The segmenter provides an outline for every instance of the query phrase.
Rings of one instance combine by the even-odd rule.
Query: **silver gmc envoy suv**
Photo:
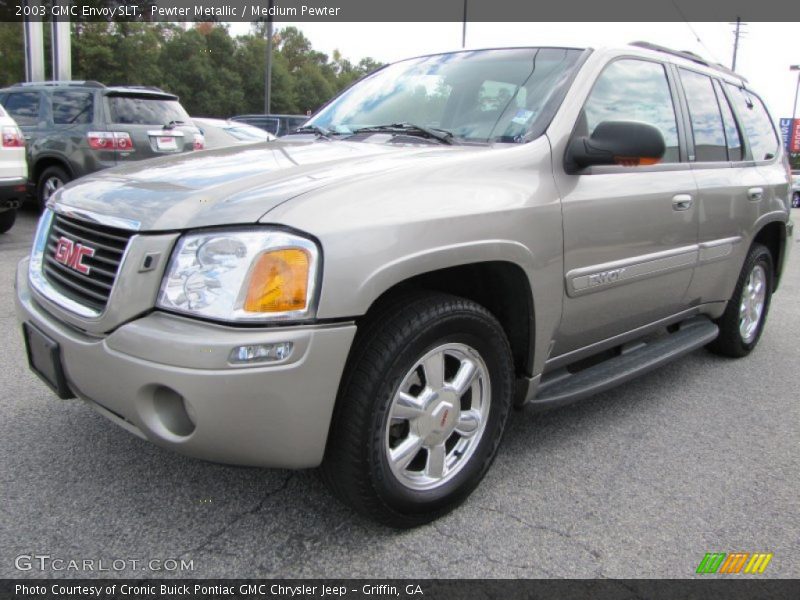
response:
[[[588,397],[702,347],[729,357],[744,357],[758,344],[792,237],[788,162],[763,101],[739,75],[690,54],[637,42],[621,49],[520,48],[454,52],[410,59],[379,69],[329,102],[303,127],[273,143],[157,158],[85,177],[55,192],[41,218],[30,258],[19,264],[16,301],[31,368],[62,398],[79,397],[111,421],[153,443],[191,456],[231,464],[294,468],[318,467],[335,494],[367,515],[396,528],[430,522],[467,498],[495,458],[511,407],[551,408]]]

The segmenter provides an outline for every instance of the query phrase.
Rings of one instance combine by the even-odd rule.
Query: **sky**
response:
[[[620,46],[633,41],[642,40],[676,49],[692,51],[710,60],[731,66],[734,26],[727,23],[638,23],[467,23],[466,48],[549,45],[585,47]],[[297,26],[310,40],[314,48],[330,55],[334,49],[340,50],[343,56],[354,62],[368,56],[384,62],[391,62],[413,56],[462,48],[462,23],[280,23],[276,27]],[[747,79],[766,102],[774,119],[792,116],[792,108],[799,72],[789,72],[789,65],[800,64],[800,23],[761,23],[748,23],[743,27],[744,35],[740,40],[736,71]],[[248,23],[231,23],[232,34],[248,33]]]

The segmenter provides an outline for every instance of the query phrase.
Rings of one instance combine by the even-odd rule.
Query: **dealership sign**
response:
[[[791,118],[781,118],[780,123],[781,135],[785,145],[789,152],[796,153],[800,153],[800,119],[795,119],[793,124]]]

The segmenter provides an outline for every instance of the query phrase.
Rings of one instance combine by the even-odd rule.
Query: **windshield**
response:
[[[461,140],[488,142],[522,142],[555,92],[563,86],[582,52],[574,49],[530,48],[524,49],[469,51],[411,59],[388,66],[362,80],[336,98],[307,123],[338,134],[352,133],[362,128],[403,123],[449,132]]]
[[[116,96],[107,96],[110,112],[111,122],[117,124],[156,125],[164,125],[174,121],[179,122],[190,123],[190,118],[178,101],[143,96],[114,95]]]

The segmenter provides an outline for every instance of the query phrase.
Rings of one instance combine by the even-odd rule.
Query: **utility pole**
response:
[[[737,15],[736,23],[734,44],[732,64],[731,70],[735,71],[736,67],[738,49],[739,41],[741,33],[741,19]]]
[[[273,0],[269,0],[268,6],[267,27],[267,40],[265,66],[265,114],[271,114],[271,86],[272,64],[273,38]]]
[[[45,80],[44,37],[43,26],[43,22],[34,20],[30,17],[24,17],[24,30],[25,70],[25,81],[30,82],[41,82]],[[40,8],[40,4],[39,0],[24,0],[24,6],[36,9]]]
[[[69,17],[54,17],[51,22],[51,49],[52,79],[56,81],[68,81],[72,79],[71,62],[71,30]],[[68,0],[55,0],[52,5],[68,7]]]
[[[462,38],[462,49],[465,48],[466,42],[467,15],[467,8],[468,0],[464,0],[463,11],[463,15]]]
[[[792,153],[795,147],[795,138],[800,134],[796,134],[795,122],[797,113],[798,94],[800,93],[800,65],[790,65],[790,71],[796,71],[798,74],[793,106],[792,119],[790,125],[789,142],[789,152]]]

